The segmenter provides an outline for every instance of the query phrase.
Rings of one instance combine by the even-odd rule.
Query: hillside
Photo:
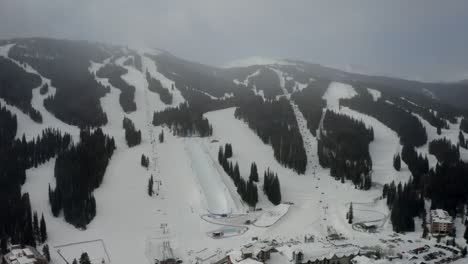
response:
[[[6,214],[0,220],[0,238],[3,244],[29,244],[41,249],[46,244],[50,247],[51,263],[70,263],[86,251],[93,263],[151,263],[172,255],[186,263],[212,263],[230,254],[237,254],[244,245],[261,241],[274,246],[280,252],[267,263],[285,263],[291,260],[290,253],[300,250],[308,260],[366,251],[377,252],[383,256],[393,256],[427,244],[433,249],[436,244],[436,234],[425,235],[431,208],[445,209],[454,219],[456,231],[452,234],[459,248],[467,245],[463,236],[468,192],[468,130],[465,125],[468,119],[468,111],[461,100],[468,91],[465,83],[426,83],[350,73],[306,62],[260,58],[236,62],[223,69],[188,61],[157,49],[135,49],[92,42],[45,39],[14,39],[0,42],[0,194],[0,210]],[[47,236],[39,235],[33,218],[35,213],[47,223]],[[401,263],[412,263],[406,253]],[[441,241],[453,241],[448,235]],[[306,241],[305,237],[314,237],[313,242]]]

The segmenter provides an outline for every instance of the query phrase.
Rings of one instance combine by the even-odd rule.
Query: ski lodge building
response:
[[[431,233],[434,233],[447,234],[451,232],[453,228],[453,223],[452,218],[448,213],[447,211],[441,209],[437,209],[435,210],[431,210],[430,221],[431,229]]]

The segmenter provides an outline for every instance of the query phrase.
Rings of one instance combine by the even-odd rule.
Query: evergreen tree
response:
[[[47,260],[48,261],[50,262],[50,257],[49,246],[46,244],[45,244],[42,249],[43,254]]]
[[[87,253],[85,252],[84,251],[81,255],[79,262],[79,264],[91,264],[90,258],[89,257]]]
[[[463,236],[467,243],[468,243],[468,226],[465,226],[465,229],[464,236]]]
[[[439,125],[437,128],[437,134],[440,135],[441,135],[442,131],[441,132],[441,128]]]
[[[257,166],[254,161],[251,165],[250,175],[249,178],[251,181],[258,182],[259,180],[258,172],[257,167]]]
[[[348,223],[351,224],[353,223],[353,208],[352,203],[351,201],[348,213]]]
[[[465,246],[462,251],[462,257],[466,257],[467,253],[467,247]]]
[[[0,239],[0,253],[4,255],[7,254],[8,250],[7,245],[7,239],[8,238],[4,237]]]
[[[78,264],[78,262],[76,258],[75,258],[72,263],[73,264]]]
[[[394,155],[393,165],[396,171],[400,171],[401,167],[401,159],[399,153],[395,156]]]
[[[147,157],[143,154],[142,153],[141,160],[141,164],[143,167],[148,168],[149,166],[149,158]]]
[[[153,177],[151,174],[151,176],[148,183],[148,194],[149,196],[153,196],[154,192],[153,188],[154,180],[153,182]]]
[[[459,131],[459,145],[463,148],[468,148],[464,135],[462,131]]]
[[[164,130],[161,130],[161,133],[159,135],[159,142],[162,143],[164,142]]]
[[[43,214],[42,214],[40,222],[40,234],[41,242],[43,243],[47,240],[48,236],[47,233],[46,222],[45,222]]]
[[[40,237],[39,222],[37,214],[37,212],[34,212],[33,217],[33,230],[35,238],[37,241],[41,241]]]
[[[227,143],[226,142],[225,149],[225,153],[224,151],[225,157],[226,159],[231,158],[233,155],[232,145]]]

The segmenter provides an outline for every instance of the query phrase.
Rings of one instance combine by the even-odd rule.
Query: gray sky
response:
[[[468,78],[468,1],[438,1],[426,0],[386,1],[380,0],[358,1],[352,0],[332,1],[229,0],[165,1],[145,0],[0,0],[0,39],[34,36],[91,40],[142,46],[152,46],[165,49],[180,57],[212,65],[222,65],[231,60],[253,56],[262,56],[298,59],[356,71],[430,81],[437,80],[453,80]]]

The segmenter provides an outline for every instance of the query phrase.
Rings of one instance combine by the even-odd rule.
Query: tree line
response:
[[[56,186],[53,190],[49,185],[49,200],[53,214],[56,218],[63,208],[64,217],[66,221],[79,228],[86,228],[86,226],[94,217],[96,213],[96,202],[93,194],[93,190],[99,187],[102,182],[109,161],[115,149],[115,144],[114,139],[104,134],[100,128],[93,131],[89,130],[80,130],[80,142],[72,146],[58,155],[55,164],[54,172],[56,181]]]
[[[326,105],[326,101],[322,97],[331,82],[327,80],[317,80],[312,82],[304,89],[302,91],[296,92],[291,95],[291,99],[298,105],[299,109],[303,115],[307,122],[308,128],[312,134],[312,135],[316,136],[320,121],[322,117],[323,109]]]
[[[107,78],[110,84],[121,91],[119,98],[119,102],[123,110],[127,113],[135,111],[137,107],[135,101],[135,87],[127,83],[122,77],[124,75],[129,71],[121,66],[109,63],[100,68],[96,73],[96,76],[100,78]]]
[[[153,125],[157,126],[165,124],[170,127],[174,134],[180,136],[199,136],[204,137],[212,135],[212,128],[208,120],[203,117],[202,113],[198,112],[192,107],[185,103],[173,108],[168,108],[164,110],[159,112],[155,112],[153,118]]]
[[[167,89],[163,87],[161,82],[150,75],[148,71],[146,73],[146,77],[148,84],[148,89],[151,91],[159,94],[160,100],[164,103],[168,105],[172,104],[173,97],[171,92]]]
[[[226,173],[230,176],[234,183],[237,188],[237,193],[241,196],[242,200],[246,202],[250,206],[254,208],[258,201],[258,192],[256,182],[254,176],[252,176],[253,171],[251,172],[251,176],[247,182],[241,177],[238,162],[234,165],[229,159],[233,154],[232,149],[232,145],[227,143],[224,147],[220,146],[218,154],[218,161],[223,168]],[[256,170],[256,166],[252,170]]]
[[[128,146],[131,147],[138,145],[141,143],[141,131],[136,129],[134,124],[132,120],[126,117],[124,117],[123,122],[123,127],[125,131],[125,138]]]
[[[416,146],[417,147],[424,145],[427,141],[427,134],[425,128],[417,117],[413,116],[410,112],[388,102],[381,98],[376,101],[367,93],[362,93],[350,99],[341,99],[340,104],[351,108],[357,111],[371,116],[375,118],[398,134],[400,138],[400,142],[404,145]]]
[[[42,116],[40,112],[32,107],[31,101],[32,97],[32,90],[40,86],[42,81],[38,75],[27,72],[15,63],[8,59],[4,58],[0,58],[0,98],[3,98],[7,103],[17,107],[23,112],[31,117],[32,120],[38,123],[42,123]]]
[[[38,166],[68,148],[72,138],[66,134],[62,136],[58,130],[50,129],[45,129],[40,136],[27,142],[24,136],[20,139],[15,139],[17,124],[16,116],[3,107],[0,108],[0,146],[0,159],[2,163],[0,167],[0,210],[3,214],[0,218],[0,242],[2,250],[5,250],[7,243],[16,244],[25,244],[34,246],[38,243],[43,243],[47,238],[47,230],[45,221],[42,216],[39,221],[37,214],[32,212],[28,193],[22,193],[21,187],[25,182],[27,169]]]
[[[295,115],[288,100],[283,98],[277,101],[264,101],[259,95],[246,98],[242,102],[238,102],[238,107],[235,111],[235,117],[242,120],[247,123],[250,128],[258,135],[265,144],[270,144],[274,151],[274,156],[277,161],[283,165],[294,170],[300,174],[304,174],[307,163],[307,158],[302,137],[300,133]]]
[[[59,119],[68,124],[83,127],[95,127],[103,125],[107,123],[107,117],[103,111],[99,99],[109,92],[109,88],[100,85],[89,71],[90,61],[97,62],[102,62],[109,54],[98,45],[86,42],[80,42],[46,39],[36,39],[35,41],[25,40],[18,40],[18,44],[11,48],[9,52],[9,56],[19,62],[29,64],[43,76],[51,80],[51,85],[56,88],[55,95],[49,97],[44,100],[44,105],[46,109]]]
[[[459,148],[456,146],[452,145],[451,141],[446,138],[442,138],[440,139],[436,139],[430,142],[429,145],[429,153],[433,155],[437,158],[439,162],[450,162],[450,163],[458,161],[460,159],[460,155]]]
[[[369,151],[369,143],[374,140],[373,127],[367,128],[364,123],[343,114],[336,113],[327,109],[323,121],[323,125],[319,132],[318,147],[318,152],[319,162],[322,167],[330,168],[330,174],[343,182],[346,179],[351,180],[355,186],[366,190],[371,187],[371,180],[372,162]]]

